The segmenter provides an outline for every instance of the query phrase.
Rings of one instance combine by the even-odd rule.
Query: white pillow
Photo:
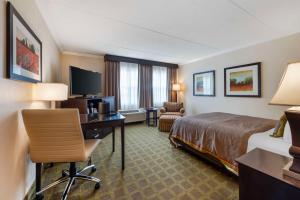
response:
[[[291,132],[289,123],[288,120],[285,126],[283,137],[283,140],[286,142],[291,144],[292,143]]]

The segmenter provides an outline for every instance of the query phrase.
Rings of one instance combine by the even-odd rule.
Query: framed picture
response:
[[[10,2],[7,2],[7,77],[11,79],[32,82],[36,83],[42,81],[42,43],[32,30],[13,6]]]
[[[259,61],[258,63],[254,63],[243,65],[226,68],[224,70],[224,95],[226,96],[237,97],[261,97],[261,64]]]
[[[193,74],[193,95],[196,96],[215,96],[215,71],[213,70],[211,71],[209,71],[197,73]]]

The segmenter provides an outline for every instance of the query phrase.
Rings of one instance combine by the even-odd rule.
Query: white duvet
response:
[[[247,152],[248,152],[256,148],[260,148],[269,151],[282,155],[286,156],[291,157],[288,151],[291,145],[291,134],[289,124],[287,123],[285,128],[284,135],[285,136],[278,138],[276,138],[269,136],[273,133],[274,129],[271,129],[265,132],[261,133],[254,134],[249,138]]]

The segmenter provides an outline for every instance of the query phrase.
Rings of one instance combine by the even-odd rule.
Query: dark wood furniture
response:
[[[157,113],[158,109],[153,107],[148,107],[150,108],[146,108],[146,122],[148,126],[155,126],[156,128],[157,124]],[[152,112],[152,117],[151,115]]]
[[[300,200],[300,182],[292,178],[283,175],[282,169],[290,160],[290,158],[267,151],[260,149],[255,149],[250,152],[236,159],[239,165],[239,200]]]
[[[124,125],[125,117],[119,113],[117,113],[113,115],[105,114],[80,114],[80,118],[81,124],[83,131],[88,130],[93,130],[101,128],[111,127],[112,129],[112,150],[114,153],[115,149],[115,128],[117,127],[121,127],[121,154],[122,166],[122,170],[124,170],[125,166],[125,135]]]

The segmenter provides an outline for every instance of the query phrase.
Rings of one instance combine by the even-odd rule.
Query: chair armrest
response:
[[[165,113],[166,112],[166,108],[165,107],[161,107],[160,109],[160,113]]]
[[[186,111],[185,110],[184,108],[181,108],[179,112],[182,114]]]

